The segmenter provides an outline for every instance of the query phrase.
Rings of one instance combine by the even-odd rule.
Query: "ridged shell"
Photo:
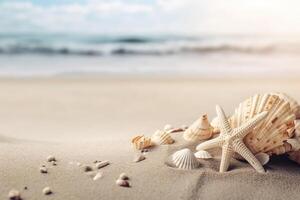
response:
[[[292,112],[295,114],[297,120],[298,119],[300,118],[300,106],[297,101],[288,95],[284,93],[274,93],[277,95],[281,98],[288,102],[289,102]]]
[[[185,131],[183,135],[184,139],[188,141],[192,141],[195,142],[211,138],[213,133],[213,128],[210,124],[208,120],[207,115],[204,115],[197,120],[186,130]]]
[[[175,141],[168,132],[159,130],[158,130],[152,135],[151,139],[154,144],[159,145],[173,144]]]
[[[256,154],[255,156],[258,161],[259,159],[259,161],[262,165],[266,165],[269,161],[270,160],[270,156],[268,154],[264,153],[261,152],[261,153]]]
[[[140,150],[151,147],[152,145],[151,139],[146,137],[143,135],[139,136],[137,136],[133,137],[131,141],[132,145],[135,149]]]
[[[172,161],[175,166],[180,169],[190,170],[193,169],[198,168],[200,165],[200,163],[195,156],[191,150],[187,148],[180,150],[176,152],[172,155]]]
[[[210,153],[204,150],[200,150],[195,153],[194,154],[196,158],[203,159],[211,159],[212,157]]]
[[[265,94],[261,95],[257,94],[249,98],[240,104],[238,108],[236,109],[234,115],[230,119],[231,126],[235,128],[240,126],[249,119],[255,116],[255,115],[264,111],[268,111],[267,117],[244,138],[244,142],[251,150],[255,154],[261,152],[265,152],[269,154],[274,149],[283,145],[285,141],[293,136],[294,126],[295,128],[294,122],[295,116],[294,112],[291,108],[289,102],[282,98],[277,95],[271,94]]]

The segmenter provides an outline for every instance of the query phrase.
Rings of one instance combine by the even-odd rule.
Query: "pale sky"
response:
[[[223,33],[254,34],[260,33],[267,34],[271,33],[286,34],[300,34],[300,1],[296,0],[184,0],[22,0],[0,0],[0,32],[34,32],[38,31],[53,32],[71,32],[131,34],[136,33],[187,33],[191,34],[204,33],[216,34]]]

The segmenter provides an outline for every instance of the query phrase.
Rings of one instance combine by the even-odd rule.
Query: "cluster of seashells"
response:
[[[157,130],[151,137],[147,137],[143,135],[134,136],[131,140],[131,143],[134,149],[139,150],[141,150],[149,148],[153,146],[164,145],[169,145],[174,143],[176,141],[172,138],[171,133],[178,132],[186,130],[186,126],[184,126],[180,128],[174,128],[170,125],[166,124],[168,125],[165,125],[164,130]]]
[[[266,93],[264,94],[257,94],[240,103],[233,115],[229,117],[229,121],[232,128],[238,127],[261,112],[268,111],[266,118],[258,125],[244,138],[244,142],[254,155],[257,155],[257,158],[263,159],[264,163],[267,159],[266,155],[270,156],[275,155],[288,154],[289,158],[300,164],[300,105],[291,97],[283,93]],[[184,132],[183,136],[185,140],[193,142],[200,142],[211,138],[219,134],[218,119],[214,118],[210,124],[206,114],[198,119]],[[240,158],[238,154],[236,158]]]

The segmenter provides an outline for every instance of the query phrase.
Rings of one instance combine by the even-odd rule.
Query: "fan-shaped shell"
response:
[[[288,102],[289,102],[290,106],[291,109],[294,114],[295,114],[297,120],[298,119],[300,118],[300,106],[296,100],[290,96],[284,93],[275,93],[275,95],[277,95],[281,98]]]
[[[173,144],[175,141],[168,132],[159,130],[158,130],[152,135],[151,139],[154,144],[158,145]]]
[[[188,141],[192,141],[194,142],[203,140],[211,138],[213,133],[213,128],[210,124],[208,120],[207,115],[205,114],[197,120],[186,130],[185,131],[183,135],[184,139]]]
[[[136,136],[132,138],[131,142],[133,147],[138,150],[140,150],[151,147],[152,145],[151,139],[144,136],[145,135],[139,135],[141,136]]]
[[[259,113],[264,111],[268,111],[267,117],[245,137],[244,140],[245,143],[251,150],[254,154],[261,152],[269,153],[273,150],[284,145],[284,141],[293,136],[294,126],[295,128],[294,121],[295,117],[294,110],[292,110],[288,101],[275,94],[265,94],[261,95],[257,94],[249,98],[240,104],[238,108],[236,109],[234,115],[230,119],[231,126],[234,128],[241,126],[245,122]]]
[[[195,153],[194,154],[196,158],[203,159],[211,159],[212,157],[210,153],[204,150],[200,150]]]
[[[193,169],[198,168],[200,165],[200,163],[195,156],[191,150],[187,148],[180,150],[176,152],[172,155],[172,161],[175,166],[180,169],[190,170]]]

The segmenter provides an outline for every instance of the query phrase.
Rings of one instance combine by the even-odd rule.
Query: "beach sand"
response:
[[[175,151],[184,147],[194,148],[196,144],[189,144],[182,139],[182,133],[174,133],[176,143],[168,146],[160,146],[151,150],[146,155],[146,159],[138,163],[132,162],[135,153],[130,145],[130,137],[139,134],[151,135],[155,130],[160,129],[166,124],[171,124],[176,127],[192,123],[196,118],[206,112],[211,120],[215,115],[215,104],[220,104],[228,114],[232,113],[239,102],[256,93],[271,91],[283,91],[300,100],[299,86],[300,81],[295,79],[291,80],[253,79],[255,80],[224,79],[208,80],[195,77],[114,77],[55,77],[57,78],[0,79],[0,199],[6,199],[10,189],[19,190],[23,199],[87,199],[91,200],[102,199],[210,199],[297,199],[300,194],[300,166],[283,157],[274,158],[267,166],[266,174],[258,174],[245,162],[232,160],[231,170],[225,173],[218,173],[219,156],[212,160],[201,161],[201,167],[195,170],[185,171],[172,168],[164,164],[168,157]],[[94,167],[95,160],[109,160],[111,164],[101,169],[95,169],[90,173],[103,172],[103,177],[95,181],[75,163],[80,162]],[[129,176],[130,188],[120,187],[114,183],[123,171]],[[48,155],[54,155],[57,159],[57,165],[53,166],[47,160]],[[46,197],[42,191],[48,185],[54,192]],[[39,167],[44,164],[49,169],[47,174],[40,173]]]

